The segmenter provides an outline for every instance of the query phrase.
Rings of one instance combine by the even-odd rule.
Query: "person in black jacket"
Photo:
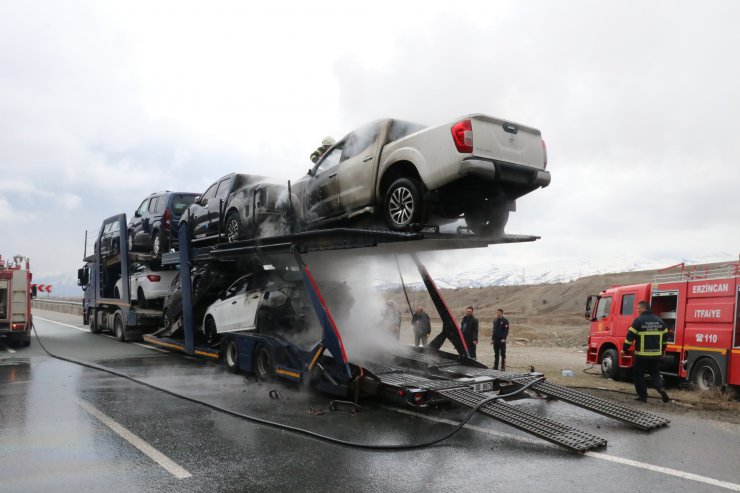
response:
[[[423,347],[427,347],[427,340],[431,330],[431,325],[429,315],[424,310],[422,306],[418,306],[412,317],[412,323],[414,334],[414,346],[418,346],[420,342]]]
[[[659,371],[658,364],[668,342],[667,337],[668,330],[663,320],[651,312],[650,303],[642,301],[638,303],[638,316],[632,323],[627,333],[622,350],[623,355],[634,346],[633,375],[637,396],[635,400],[647,402],[647,389],[644,373],[649,372],[654,387],[660,394],[663,402],[669,402],[669,397],[665,391]]]
[[[478,341],[478,320],[473,315],[473,307],[469,305],[466,309],[466,313],[461,322],[460,327],[471,359],[476,359],[476,349]]]
[[[499,356],[501,359],[501,370],[504,371],[506,367],[506,341],[509,331],[509,322],[503,315],[503,309],[498,309],[496,317],[493,322],[492,342],[494,351],[494,360],[493,369],[498,370],[499,368]]]

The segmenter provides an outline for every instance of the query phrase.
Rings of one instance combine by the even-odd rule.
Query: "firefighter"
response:
[[[637,395],[636,400],[643,402],[647,402],[647,389],[645,381],[645,372],[649,372],[654,388],[660,393],[663,403],[669,402],[669,396],[665,391],[658,367],[660,359],[665,350],[667,343],[667,327],[663,320],[651,312],[650,304],[646,301],[640,301],[638,305],[638,316],[632,323],[627,333],[623,346],[622,355],[624,356],[628,350],[633,349],[634,353],[633,363],[634,383]]]
[[[473,315],[473,307],[469,305],[466,309],[466,313],[461,322],[460,327],[467,346],[469,354],[472,359],[476,359],[476,349],[478,341],[478,320]]]
[[[322,140],[322,145],[317,148],[310,156],[310,160],[315,164],[331,146],[335,144],[335,140],[331,136],[327,136]]]
[[[499,356],[501,359],[501,369],[503,372],[506,368],[506,341],[509,331],[509,322],[503,315],[503,309],[498,309],[496,317],[493,322],[492,341],[494,352],[494,359],[493,370],[499,370]]]
[[[419,346],[420,341],[423,347],[427,347],[427,340],[431,330],[431,325],[429,315],[424,310],[422,306],[418,306],[412,317],[412,323],[414,334],[414,347]]]

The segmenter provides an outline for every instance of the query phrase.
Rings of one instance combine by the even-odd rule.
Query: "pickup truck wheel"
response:
[[[620,371],[618,361],[618,352],[614,349],[610,348],[605,350],[602,356],[601,363],[601,373],[604,378],[610,378],[614,380],[619,380]]]
[[[255,361],[254,369],[258,378],[263,379],[267,379],[272,377],[274,371],[272,363],[272,358],[269,349],[263,345],[257,348],[254,361]]]
[[[227,216],[225,224],[226,224],[225,233],[227,242],[231,243],[236,241],[240,239],[241,231],[240,221],[236,212],[232,211]]]
[[[117,340],[124,343],[126,339],[125,334],[125,330],[122,317],[120,313],[116,313],[114,320],[114,333]]]
[[[468,227],[475,234],[486,237],[504,236],[504,229],[509,217],[509,211],[492,205],[485,201],[480,202],[474,207],[465,212],[465,220]]]
[[[233,373],[237,373],[239,369],[239,351],[236,343],[233,339],[229,340],[224,350],[224,362],[226,367],[229,372]]]
[[[704,358],[695,364],[691,372],[691,382],[698,390],[709,390],[713,388],[720,387],[722,384],[720,370],[715,361],[709,358]]]
[[[386,193],[384,204],[384,219],[389,228],[396,231],[403,230],[407,230],[411,224],[420,224],[423,220],[423,207],[421,195],[420,186],[417,181],[412,178],[399,178],[393,182]]]

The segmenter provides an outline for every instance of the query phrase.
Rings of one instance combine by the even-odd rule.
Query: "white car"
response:
[[[131,269],[129,288],[129,292],[132,299],[136,299],[140,307],[145,308],[153,301],[162,299],[168,295],[171,283],[177,274],[178,270],[170,270],[154,271],[144,264],[133,264]],[[120,299],[122,290],[122,278],[115,283],[114,296]]]

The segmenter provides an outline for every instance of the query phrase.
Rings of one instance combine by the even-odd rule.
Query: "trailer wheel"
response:
[[[90,308],[88,317],[89,319],[89,324],[90,332],[94,334],[97,334],[101,332],[101,330],[99,327],[97,320],[97,315],[95,310],[91,309]]]
[[[117,312],[114,318],[114,333],[117,340],[124,343],[126,339],[125,334],[125,330],[121,314]]]
[[[423,222],[423,211],[424,207],[422,201],[421,188],[417,181],[411,178],[399,178],[393,182],[386,193],[383,211],[384,219],[389,228],[396,231],[409,229],[407,228],[412,224]]]
[[[614,380],[618,380],[620,375],[620,370],[618,361],[618,354],[616,349],[610,348],[604,351],[601,360],[601,373],[603,378],[610,378]]]
[[[239,352],[238,347],[235,341],[232,339],[228,341],[224,350],[224,362],[226,367],[229,372],[233,373],[237,373],[239,370]]]
[[[264,346],[259,346],[256,351],[254,361],[255,359],[254,369],[257,376],[262,379],[267,379],[272,377],[274,373],[271,354],[268,348]]]
[[[695,388],[702,390],[708,390],[719,387],[722,385],[720,369],[714,360],[710,358],[704,358],[696,362],[691,372],[691,381]]]

